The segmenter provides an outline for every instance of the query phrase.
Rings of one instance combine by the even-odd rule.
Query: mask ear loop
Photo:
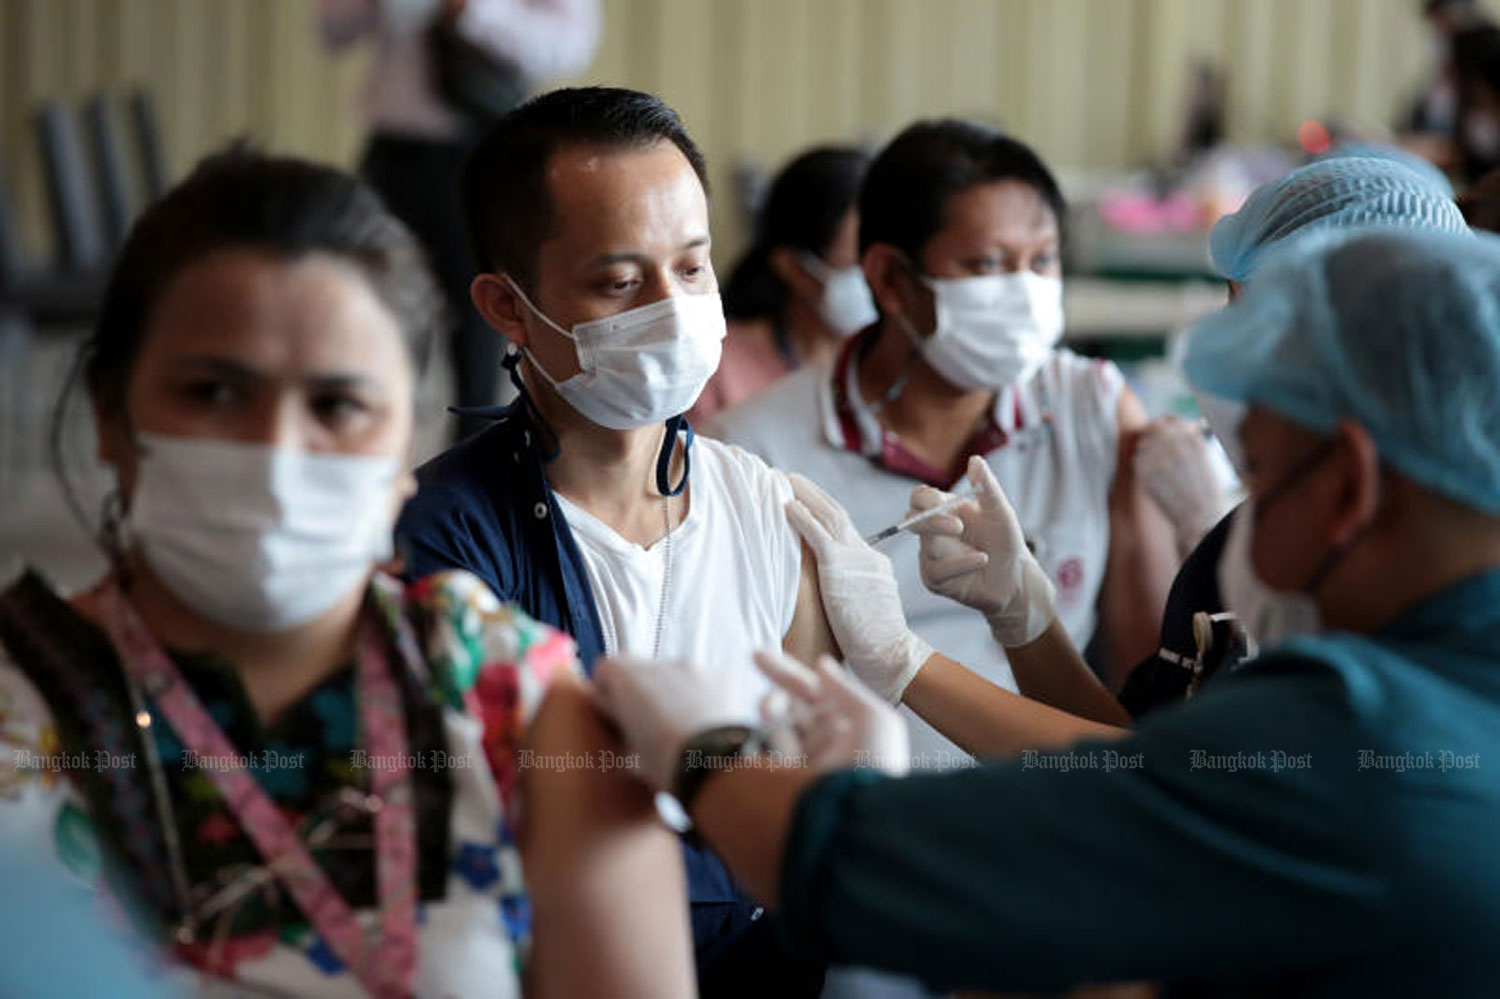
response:
[[[100,518],[96,541],[105,555],[111,570],[122,587],[128,588],[130,582],[129,561],[127,556],[129,531],[127,505],[118,486],[112,486],[103,497],[100,510]],[[124,425],[125,438],[139,468],[140,460],[147,450],[138,439],[129,416],[121,409],[121,419]]]
[[[921,355],[923,342],[916,332],[914,324],[904,313],[897,313],[893,317],[908,340],[908,349],[901,371],[882,397],[869,405],[870,413],[877,416],[900,396],[914,373],[913,362]],[[918,267],[904,252],[898,251],[899,257],[902,262],[920,282],[926,286],[926,279]]]
[[[114,574],[124,583],[127,577],[126,538],[127,529],[125,525],[126,513],[123,497],[118,488],[111,488],[105,495],[102,503],[97,541],[104,553]]]
[[[1345,542],[1330,550],[1320,562],[1304,588],[1303,592],[1310,595],[1316,594],[1338,563],[1361,541],[1371,528],[1374,519],[1373,515],[1371,520],[1358,528]],[[1377,498],[1376,509],[1377,515],[1381,504],[1381,500]]]
[[[530,395],[519,372],[519,366],[523,353],[511,346],[502,360],[502,367],[507,371],[510,381],[516,390],[530,420],[547,439],[551,441],[551,449],[542,453],[540,457],[543,463],[551,463],[560,455],[561,447],[557,436],[543,416]]]

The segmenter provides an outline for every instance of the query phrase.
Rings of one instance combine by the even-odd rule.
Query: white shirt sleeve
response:
[[[737,446],[715,441],[715,445],[721,453],[730,500],[738,509],[738,516],[760,535],[751,542],[751,550],[766,561],[759,566],[745,566],[746,571],[763,571],[778,634],[784,637],[795,615],[800,583],[802,549],[800,539],[786,518],[785,506],[793,497],[790,482],[782,471],[772,468],[759,457]]]

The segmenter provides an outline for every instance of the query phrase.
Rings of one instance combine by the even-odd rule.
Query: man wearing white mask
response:
[[[974,455],[986,460],[1016,508],[1026,539],[1056,590],[1056,614],[1074,644],[1083,649],[1096,634],[1110,668],[1122,671],[1155,648],[1155,629],[1176,564],[1171,529],[1161,512],[1136,484],[1129,455],[1146,415],[1112,363],[1082,358],[1058,346],[1063,326],[1060,248],[1065,205],[1055,179],[1031,148],[977,124],[943,119],[916,123],[897,136],[871,163],[859,199],[861,262],[880,311],[879,322],[849,342],[831,369],[800,371],[752,402],[723,414],[718,425],[725,439],[748,447],[778,467],[804,473],[845,506],[863,535],[885,527],[902,516],[914,485],[953,489]],[[921,639],[1013,691],[1016,685],[1007,658],[981,617],[923,588],[914,536],[900,534],[882,547],[896,564],[906,616]],[[954,745],[912,716],[914,765],[940,766],[958,759]],[[894,678],[881,693],[896,702],[923,658],[913,654],[910,674]]]
[[[719,364],[725,322],[711,261],[704,160],[674,111],[652,95],[612,88],[579,88],[544,94],[501,119],[478,144],[465,170],[462,198],[482,268],[470,290],[480,315],[512,344],[508,365],[521,398],[492,414],[495,424],[419,469],[420,491],[400,522],[409,572],[420,575],[442,568],[466,568],[530,614],[573,635],[586,668],[603,653],[713,659],[721,682],[750,713],[768,686],[750,661],[753,650],[769,646],[807,652],[832,646],[817,587],[816,567],[781,512],[791,493],[785,477],[739,449],[695,437],[683,417]],[[778,963],[774,935],[710,852],[685,845],[702,994],[751,985],[765,994],[811,994],[821,976],[815,969]]]

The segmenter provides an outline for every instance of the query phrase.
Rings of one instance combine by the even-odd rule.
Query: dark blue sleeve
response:
[[[505,541],[495,522],[492,509],[441,485],[422,485],[403,511],[397,526],[399,550],[404,560],[404,573],[409,580],[416,580],[440,571],[462,569],[480,577],[501,601],[516,601],[511,573],[503,571],[496,554],[508,550]]]

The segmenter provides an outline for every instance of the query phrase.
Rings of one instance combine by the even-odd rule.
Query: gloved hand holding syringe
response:
[[[954,495],[937,505],[907,517],[896,523],[865,538],[865,542],[872,546],[879,544],[900,533],[940,515],[945,514],[965,502],[977,502],[976,496],[971,489],[960,494]]]

